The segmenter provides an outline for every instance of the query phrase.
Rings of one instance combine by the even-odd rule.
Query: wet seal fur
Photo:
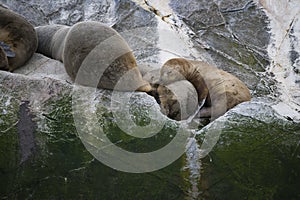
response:
[[[39,39],[38,52],[55,59],[59,60],[63,62],[67,73],[73,81],[82,85],[107,89],[112,89],[122,91],[129,91],[136,90],[146,92],[151,90],[150,84],[142,79],[142,76],[137,66],[136,60],[130,48],[125,40],[121,37],[119,33],[110,27],[101,23],[89,21],[90,22],[80,22],[70,27],[62,25],[51,25],[36,27]],[[117,84],[119,80],[122,80],[121,84]],[[76,74],[80,74],[79,78]],[[98,76],[102,74],[101,78]]]
[[[144,80],[148,81],[152,87],[152,91],[148,93],[150,95],[154,97],[157,102],[160,106],[162,113],[170,118],[178,121],[187,119],[196,112],[198,103],[197,92],[193,85],[189,81],[183,80],[174,82],[167,85],[160,85],[159,82],[160,72],[160,68],[151,68],[151,66],[144,67],[138,66],[141,68],[141,72]]]
[[[172,83],[165,86],[160,84],[157,88],[157,92],[159,97],[161,110],[163,114],[164,114],[170,118],[178,121],[187,119],[195,113],[198,107],[198,103],[197,92],[193,85],[188,81],[186,80],[180,80],[182,81],[177,81]]]
[[[0,45],[0,69],[3,70],[12,71],[20,67],[26,63],[32,56],[36,50],[38,43],[37,39],[37,35],[34,28],[26,19],[10,10],[6,8],[0,4],[0,39],[2,47]],[[5,50],[3,45],[10,47],[8,50]],[[11,52],[9,56],[8,52]]]
[[[164,63],[160,71],[160,74],[159,83],[162,84],[166,85],[174,82],[182,80],[186,80],[190,82],[196,89],[198,96],[198,102],[200,103],[207,98],[209,92],[204,79],[203,74],[189,62],[189,61],[182,58],[176,58],[168,60]]]
[[[164,84],[169,84],[177,81],[184,80],[191,82],[196,89],[198,94],[198,103],[205,98],[205,106],[200,110],[199,115],[201,117],[211,117],[214,119],[224,114],[226,111],[243,102],[251,100],[251,95],[249,90],[245,84],[236,77],[229,73],[219,69],[205,62],[199,61],[188,60],[181,58],[176,58],[168,60],[161,69],[160,74],[160,82]],[[160,99],[162,103],[167,101]]]

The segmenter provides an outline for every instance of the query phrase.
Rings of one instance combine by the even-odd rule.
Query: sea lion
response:
[[[151,87],[149,83],[143,80],[140,72],[137,66],[136,60],[130,48],[125,40],[121,37],[119,33],[110,27],[101,23],[89,21],[90,22],[80,22],[70,27],[59,25],[50,25],[37,27],[36,29],[39,39],[38,52],[55,59],[59,60],[63,62],[67,73],[73,81],[82,85],[96,87],[106,89],[112,89],[122,91],[130,91],[135,90],[146,92],[150,91]],[[117,85],[118,82],[123,81]]]
[[[1,60],[0,63],[0,69],[3,70],[13,71],[26,63],[30,59],[37,48],[38,41],[37,40],[37,35],[34,28],[26,19],[10,10],[0,5],[0,40],[1,44],[0,55]]]
[[[160,76],[160,82],[164,84],[168,84],[174,82],[185,79],[193,84],[196,89],[198,94],[198,98],[202,99],[207,95],[205,106],[201,109],[199,113],[200,117],[211,117],[212,120],[224,114],[228,110],[232,108],[240,103],[251,100],[251,95],[249,90],[245,84],[233,75],[207,63],[202,61],[198,61],[188,60],[181,58],[175,58],[169,60],[165,62],[161,69]]]

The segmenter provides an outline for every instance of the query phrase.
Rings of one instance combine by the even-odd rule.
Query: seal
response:
[[[0,6],[0,41],[1,51],[0,55],[1,59],[0,69],[3,70],[12,71],[20,67],[26,63],[30,59],[37,48],[38,43],[37,39],[37,35],[34,28],[26,19],[10,10],[1,5]]]
[[[89,21],[85,22],[80,22],[70,27],[61,25],[50,25],[37,27],[36,29],[39,39],[38,52],[55,59],[59,60],[63,62],[67,73],[71,78],[75,82],[85,86],[97,87],[104,89],[112,89],[122,91],[130,91],[134,90],[148,92],[152,89],[149,83],[141,78],[142,76],[137,66],[136,60],[130,48],[126,42],[117,31],[106,25],[98,22]],[[77,77],[78,73],[81,75]]]
[[[175,58],[167,61],[162,67],[160,73],[160,82],[164,84],[169,84],[181,80],[186,80],[192,83],[196,89],[198,94],[198,103],[206,97],[204,107],[200,109],[199,116],[202,117],[211,117],[212,120],[224,114],[226,111],[243,102],[251,100],[251,95],[249,90],[245,84],[233,75],[207,63],[202,61],[198,61],[188,60],[181,58]]]

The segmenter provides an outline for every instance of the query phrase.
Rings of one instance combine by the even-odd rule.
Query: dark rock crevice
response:
[[[35,152],[36,151],[35,136],[34,131],[35,133],[36,125],[34,121],[33,122],[33,117],[34,117],[30,112],[29,107],[29,103],[28,101],[24,101],[20,106],[19,113],[19,122],[18,120],[17,127],[19,140],[20,156],[21,154],[20,164],[21,164],[28,160]]]

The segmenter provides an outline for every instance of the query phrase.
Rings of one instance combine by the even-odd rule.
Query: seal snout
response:
[[[152,88],[150,84],[148,83],[138,88],[136,91],[144,92],[148,93],[146,92],[151,92],[152,90]]]
[[[147,94],[155,98],[155,99],[158,104],[162,104],[161,103],[158,90],[157,91],[158,85],[154,85],[151,89],[151,91],[147,92]]]

